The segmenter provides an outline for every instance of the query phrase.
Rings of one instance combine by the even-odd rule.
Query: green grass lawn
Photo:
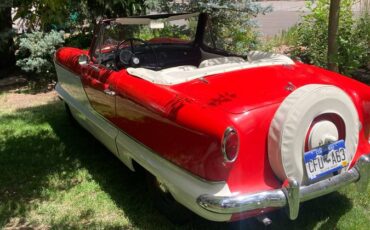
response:
[[[124,165],[82,128],[74,127],[67,118],[62,101],[53,101],[48,104],[10,110],[0,107],[0,228],[7,227],[23,227],[63,229],[67,228],[78,229],[82,228],[105,229],[223,229],[231,228],[238,229],[247,227],[261,229],[265,228],[253,220],[245,221],[231,224],[219,223],[214,223],[195,217],[189,224],[182,226],[174,226],[155,209],[147,191],[144,177],[130,172]],[[272,229],[369,229],[370,221],[370,189],[363,195],[357,194],[355,185],[351,185],[343,190],[315,200],[307,202],[302,206],[298,220],[292,222],[281,212],[276,212],[270,215],[273,222]],[[7,95],[3,93],[0,97],[0,104],[3,104]]]

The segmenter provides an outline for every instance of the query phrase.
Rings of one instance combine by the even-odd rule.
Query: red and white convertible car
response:
[[[300,203],[329,193],[356,181],[362,191],[367,188],[370,170],[370,88],[366,85],[339,74],[291,60],[288,56],[259,52],[250,52],[245,55],[234,54],[224,48],[226,40],[214,36],[211,17],[205,13],[154,15],[103,20],[98,23],[89,51],[67,47],[59,49],[55,55],[55,65],[58,76],[57,92],[66,104],[67,109],[76,120],[99,140],[129,168],[135,172],[139,164],[152,177],[160,199],[174,198],[178,203],[162,203],[168,212],[175,213],[179,210],[175,205],[179,203],[204,218],[215,221],[231,221],[260,215],[276,209],[285,207],[290,218],[295,220],[299,211]]]

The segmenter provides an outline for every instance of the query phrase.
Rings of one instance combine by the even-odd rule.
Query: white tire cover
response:
[[[303,185],[308,183],[306,172],[303,159],[305,138],[312,121],[321,114],[332,113],[339,115],[343,119],[345,126],[345,142],[347,153],[351,160],[356,152],[358,144],[359,127],[360,127],[357,111],[350,97],[338,87],[327,85],[312,84],[301,87],[290,94],[283,102],[278,109],[271,123],[268,138],[268,153],[270,164],[277,177],[283,181],[287,178],[293,178]]]

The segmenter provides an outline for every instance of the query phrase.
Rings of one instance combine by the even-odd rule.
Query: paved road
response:
[[[270,37],[281,32],[283,30],[285,30],[294,25],[298,22],[303,14],[307,12],[304,1],[266,1],[261,3],[261,5],[266,6],[271,5],[274,11],[265,15],[260,15],[257,17],[257,21],[260,27],[259,30],[264,37]]]
[[[265,15],[260,15],[257,17],[257,21],[260,27],[259,30],[264,37],[270,37],[280,33],[281,31],[285,30],[299,22],[301,18],[304,14],[308,13],[308,9],[305,6],[305,1],[265,1],[260,3],[261,5],[266,6],[272,5],[274,11]],[[357,4],[353,8],[356,15],[361,9],[361,5]]]

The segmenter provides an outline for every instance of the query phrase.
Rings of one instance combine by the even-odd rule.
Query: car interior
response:
[[[290,58],[284,55],[267,53],[255,51],[247,53],[247,55],[234,54],[220,49],[210,47],[210,45],[205,44],[205,36],[208,32],[207,20],[209,20],[209,16],[204,13],[195,13],[191,14],[178,14],[154,15],[143,17],[136,17],[122,18],[103,21],[95,43],[97,48],[92,53],[93,58],[98,64],[103,65],[107,68],[118,71],[125,68],[129,74],[159,84],[171,85],[214,74],[236,70],[260,66],[284,64],[295,64]],[[185,20],[196,17],[197,23],[192,36],[185,37],[159,36],[144,40],[142,37],[133,37],[137,31],[144,27],[136,28],[131,25],[149,25],[150,29],[164,29],[164,22],[169,22],[176,21],[179,24],[174,24],[173,29],[180,28],[184,31],[191,30],[183,25]],[[118,38],[112,39],[113,33],[117,33],[118,27],[123,25],[129,28],[125,30],[121,28],[123,32],[119,32]],[[122,39],[122,33],[127,36]]]

